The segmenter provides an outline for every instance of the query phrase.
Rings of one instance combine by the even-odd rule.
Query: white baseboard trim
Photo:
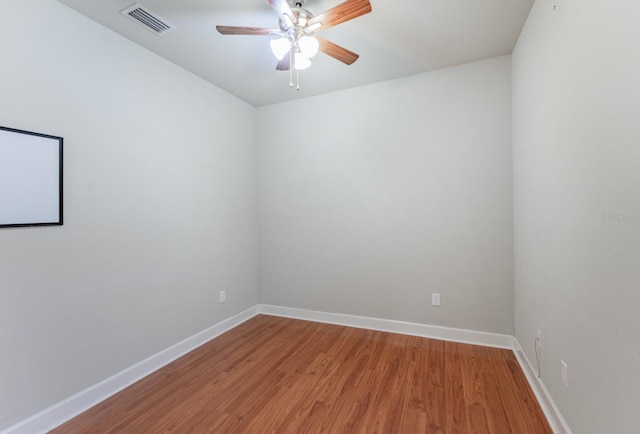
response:
[[[530,363],[516,338],[510,335],[490,333],[422,324],[342,314],[331,313],[286,307],[261,304],[257,306],[259,313],[264,314],[305,320],[354,327],[430,338],[506,349],[513,351],[551,427],[555,434],[572,434],[567,424],[543,383],[537,377]]]
[[[258,304],[210,327],[102,381],[4,430],[0,434],[25,434],[44,433],[56,427],[198,347],[255,316],[261,314],[395,333],[470,344],[509,349],[513,351],[552,428],[556,434],[572,434],[569,428],[543,383],[535,374],[532,366],[515,337],[508,335],[383,319],[262,304]]]
[[[464,343],[508,349],[513,349],[514,336],[508,335],[430,325],[360,316],[349,315],[270,305],[260,304],[258,308],[259,313],[271,315],[353,327],[429,338]]]
[[[555,434],[572,434],[570,429],[555,403],[541,379],[536,375],[535,370],[523,350],[518,340],[514,337],[513,351],[533,391]]]
[[[256,305],[216,324],[104,380],[46,409],[4,430],[1,434],[24,434],[45,433],[67,421],[132,384],[225,332],[230,330],[258,314],[258,306]]]

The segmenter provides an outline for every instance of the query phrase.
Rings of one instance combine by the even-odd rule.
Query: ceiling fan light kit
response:
[[[300,50],[300,52],[310,59],[314,57],[318,53],[319,49],[319,43],[317,39],[313,36],[304,35],[300,38],[298,42],[298,46]]]
[[[295,52],[294,54],[293,61],[293,65],[296,70],[302,70],[306,69],[311,66],[311,60],[307,57],[301,52]]]
[[[273,54],[278,60],[282,60],[285,55],[290,51],[291,47],[290,41],[286,38],[282,38],[274,39],[270,41],[270,46]]]
[[[292,72],[293,68],[297,71],[308,68],[311,64],[311,59],[320,51],[348,65],[352,64],[358,59],[359,55],[314,34],[318,32],[366,14],[372,10],[369,0],[348,0],[316,16],[307,10],[302,8],[302,4],[305,0],[294,0],[289,3],[287,0],[268,0],[279,19],[279,29],[272,29],[256,27],[215,26],[219,33],[227,35],[268,35],[280,37],[270,41],[270,46],[274,56],[278,59],[277,70],[288,70],[290,74],[290,87],[293,87]]]

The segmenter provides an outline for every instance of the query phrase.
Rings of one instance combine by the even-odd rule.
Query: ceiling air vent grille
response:
[[[122,14],[149,30],[158,35],[161,35],[169,31],[176,28],[157,15],[155,15],[138,3],[136,3],[121,11]]]

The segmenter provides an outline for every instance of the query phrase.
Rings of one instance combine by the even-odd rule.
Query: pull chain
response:
[[[293,86],[293,50],[291,50],[290,53],[290,66],[289,70],[290,72],[290,83],[289,85],[291,89]]]

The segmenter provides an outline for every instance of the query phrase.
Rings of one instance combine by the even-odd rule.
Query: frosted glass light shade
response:
[[[302,70],[306,69],[311,66],[311,62],[308,57],[306,57],[304,53],[299,52],[295,52],[294,55],[294,68],[298,70]]]
[[[291,48],[291,42],[286,38],[281,38],[277,39],[270,40],[270,46],[272,51],[274,55],[278,60],[282,60],[282,59]]]
[[[300,38],[298,42],[298,45],[303,54],[309,59],[313,58],[317,54],[319,50],[319,44],[318,40],[314,37],[305,35]]]

